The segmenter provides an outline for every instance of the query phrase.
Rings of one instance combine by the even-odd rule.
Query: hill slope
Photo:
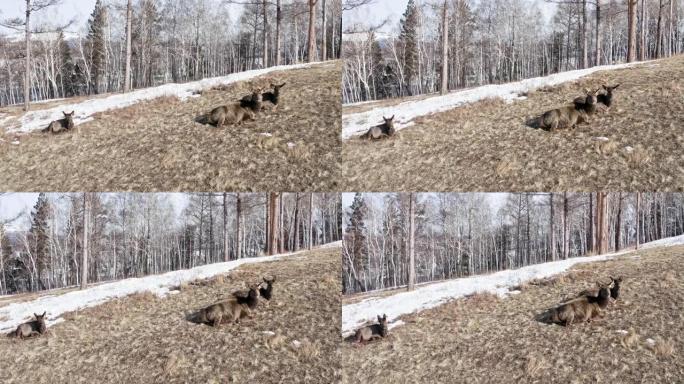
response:
[[[73,131],[57,135],[34,133],[26,135],[7,134],[0,141],[0,183],[8,190],[49,190],[72,191],[76,190],[197,191],[251,191],[255,190],[322,191],[335,190],[340,174],[340,121],[341,107],[339,93],[341,62],[330,62],[306,68],[272,72],[249,81],[238,82],[216,89],[203,91],[199,97],[191,97],[183,101],[175,97],[162,97],[125,107],[96,113],[93,120],[78,125]],[[241,126],[228,126],[221,129],[196,123],[195,118],[229,102],[234,102],[250,92],[253,86],[267,87],[272,83],[288,83],[281,91],[281,103],[278,112],[263,114]],[[65,107],[72,103],[64,100]]]
[[[684,313],[681,308],[684,298],[684,245],[640,250],[608,261],[582,264],[555,278],[544,280],[535,285],[523,285],[521,293],[502,299],[490,294],[480,294],[450,302],[435,308],[401,317],[405,325],[393,328],[388,339],[358,347],[347,343],[342,347],[344,383],[434,382],[501,383],[517,382],[548,383],[620,382],[624,383],[677,382],[684,374]],[[620,300],[608,307],[606,317],[588,324],[580,324],[567,328],[535,322],[534,316],[567,296],[592,287],[597,280],[606,280],[609,275],[624,277]]]
[[[343,189],[371,191],[484,191],[593,190],[600,189],[623,190],[680,190],[684,184],[684,130],[684,83],[680,74],[684,71],[684,55],[609,71],[600,71],[575,81],[531,92],[520,99],[490,99],[417,118],[410,127],[401,130],[396,138],[379,142],[369,142],[354,138],[343,141]],[[552,133],[527,127],[525,123],[528,119],[569,103],[587,89],[597,89],[600,85],[622,83],[616,94],[612,111],[593,116],[591,124],[580,125],[577,129]],[[376,107],[386,114],[410,114],[415,103],[385,102]],[[430,98],[417,101],[423,108]],[[367,107],[352,107],[354,113]],[[367,121],[368,126],[379,122]]]
[[[91,382],[94,378],[103,383],[139,382],[192,383],[261,382],[265,383],[298,382],[327,383],[339,380],[340,286],[339,247],[329,247],[307,252],[276,261],[244,265],[221,278],[206,281],[184,287],[179,293],[163,298],[150,294],[140,294],[113,300],[101,305],[66,315],[65,321],[50,328],[47,336],[21,341],[0,336],[0,349],[13,352],[0,355],[0,383],[46,382],[64,383]],[[257,282],[265,275],[276,275],[273,300],[269,303],[260,302],[253,319],[244,319],[240,325],[224,325],[218,329],[185,321],[185,316],[195,310],[210,304],[238,289],[243,289],[246,282]]]

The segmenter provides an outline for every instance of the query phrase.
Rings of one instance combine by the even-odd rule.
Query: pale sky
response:
[[[5,221],[19,214],[24,215],[16,221],[7,226],[10,230],[22,229],[27,229],[30,224],[30,214],[37,200],[39,193],[10,193],[0,196],[0,222]],[[163,193],[164,196],[171,200],[177,215],[180,215],[184,208],[187,206],[188,200],[187,194],[181,193]]]
[[[61,5],[50,7],[32,16],[38,23],[52,21],[56,24],[61,24],[71,19],[75,19],[75,24],[71,26],[68,30],[72,32],[79,32],[87,25],[87,21],[93,10],[96,0],[62,0]],[[25,10],[25,1],[21,0],[0,0],[0,19],[5,19],[19,17],[23,18]],[[223,6],[230,7],[230,13],[233,20],[236,20],[243,6],[238,4],[227,4]],[[105,4],[119,5],[123,7],[126,3],[126,0],[103,0]],[[0,33],[16,32],[0,26]],[[161,6],[162,0],[156,0]],[[139,0],[134,0],[135,5]]]
[[[343,24],[348,26],[348,23],[356,23],[360,22],[367,25],[379,25],[383,20],[387,19],[390,21],[381,30],[388,32],[396,28],[408,4],[408,0],[374,0],[371,4],[349,11],[345,12],[343,16]],[[556,8],[556,4],[546,2],[542,0],[528,0],[535,6],[540,7],[545,17],[550,18],[553,14]],[[434,0],[416,0],[416,4],[425,4],[434,3]]]

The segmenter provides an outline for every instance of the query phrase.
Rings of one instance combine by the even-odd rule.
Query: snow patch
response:
[[[596,141],[609,141],[610,139],[606,137],[600,136],[602,137],[594,137],[593,139]]]
[[[60,105],[52,108],[26,112],[18,121],[19,125],[6,128],[6,132],[29,132],[44,128],[52,121],[63,118],[63,111],[75,111],[80,118],[80,122],[96,113],[102,112],[113,109],[124,108],[143,101],[168,96],[175,96],[182,100],[192,96],[199,91],[222,85],[244,81],[276,71],[289,70],[307,68],[317,65],[330,65],[319,62],[282,66],[277,66],[261,69],[235,73],[225,76],[210,78],[181,84],[175,83],[170,83],[155,87],[137,90],[123,94],[113,94],[107,97],[90,99],[82,102]],[[80,123],[76,120],[75,125]]]
[[[405,322],[402,320],[396,320],[398,321],[388,324],[388,330],[390,330],[397,327],[405,325]]]
[[[655,340],[651,338],[648,338],[645,340],[648,345],[652,347],[656,344]]]
[[[301,342],[297,340],[293,340],[292,343],[293,347],[296,348],[302,347],[301,346]]]
[[[84,290],[73,291],[60,295],[50,295],[41,297],[32,301],[12,303],[0,308],[0,327],[0,332],[6,332],[14,329],[20,324],[31,319],[34,313],[40,313],[47,311],[47,324],[55,324],[61,320],[60,316],[65,313],[99,305],[109,300],[143,292],[151,292],[161,297],[177,291],[177,287],[186,282],[209,278],[226,273],[242,265],[266,262],[272,261],[308,252],[304,250],[299,252],[243,259],[201,266],[186,270],[173,271],[158,275],[127,279],[114,282],[100,284]],[[340,247],[342,242],[334,242],[318,248]]]
[[[275,336],[276,334],[275,332],[269,331],[262,331],[262,333],[268,336]]]
[[[295,143],[291,142],[288,142],[287,145],[289,149],[291,149],[295,147],[296,146]]]
[[[624,335],[627,335],[629,332],[625,330],[616,330],[616,333]]]
[[[539,88],[556,85],[581,78],[599,71],[623,69],[646,63],[646,62],[599,66],[586,69],[563,72],[543,77],[532,78],[512,83],[493,85],[488,85],[454,92],[441,96],[434,96],[419,100],[402,102],[396,105],[380,107],[363,112],[343,115],[342,139],[347,139],[367,131],[371,126],[382,122],[382,116],[388,116],[395,115],[395,129],[399,130],[410,126],[412,120],[418,117],[449,110],[467,103],[471,103],[490,98],[499,98],[507,102],[515,100],[521,100],[521,95]]]
[[[345,337],[353,333],[358,327],[379,314],[386,314],[389,322],[403,315],[417,312],[439,306],[450,300],[478,293],[488,292],[503,296],[510,294],[509,288],[530,280],[546,278],[561,273],[578,264],[609,260],[621,255],[633,252],[633,249],[610,254],[587,257],[579,257],[523,267],[515,270],[506,270],[487,275],[475,276],[426,285],[409,292],[401,292],[387,297],[372,297],[353,304],[342,305],[342,333]],[[640,249],[680,245],[684,245],[684,235],[655,241],[643,244]]]

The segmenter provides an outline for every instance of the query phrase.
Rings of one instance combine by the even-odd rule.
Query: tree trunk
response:
[[[596,234],[599,254],[604,254],[608,252],[608,220],[607,197],[608,196],[606,192],[597,192],[596,212],[597,228]]]
[[[568,259],[569,257],[569,217],[568,219],[569,213],[569,203],[566,191],[563,194],[563,259]]]
[[[31,46],[30,18],[31,12],[31,0],[26,0],[26,8],[25,31],[25,67],[24,90],[24,111],[29,111],[30,99],[30,68]]]
[[[555,243],[556,243],[554,228],[554,193],[552,192],[549,194],[550,212],[549,228],[550,234],[550,252],[552,261],[556,261],[557,256],[556,251]]]
[[[639,249],[641,233],[640,235],[640,209],[641,197],[641,193],[637,192],[636,195],[636,247],[637,251]]]
[[[276,29],[275,46],[276,44],[275,51],[276,56],[275,59],[275,65],[277,66],[281,64],[281,24],[282,20],[281,5],[281,0],[277,0],[276,5]]]
[[[442,57],[441,80],[441,85],[440,94],[445,95],[448,91],[448,28],[449,30],[448,21],[448,12],[447,1],[445,0],[443,5],[442,14]]]
[[[581,64],[582,68],[587,68],[588,64],[588,49],[587,26],[587,0],[582,0],[582,31],[581,29],[582,37],[581,35],[582,43],[582,62]]]
[[[327,60],[327,13],[326,6],[327,0],[322,0],[322,31],[321,54],[321,60],[323,61]]]
[[[655,58],[658,59],[661,57],[662,45],[662,27],[661,29],[662,21],[662,0],[659,0],[658,5],[658,15],[656,33],[656,45]]]
[[[90,208],[89,199],[87,193],[84,193],[83,196],[84,207],[83,216],[83,245],[81,267],[81,276],[80,289],[82,290],[87,287],[88,273],[88,242],[89,224]]]
[[[622,196],[621,192],[618,193],[617,208],[617,212],[615,228],[615,235],[614,244],[616,252],[620,250],[621,223],[622,219]]]
[[[295,198],[294,222],[295,227],[294,230],[294,252],[299,251],[300,245],[299,239],[300,235],[300,223],[299,200],[299,193],[295,193]]]
[[[316,7],[318,0],[308,0],[309,10],[308,40],[307,53],[307,61],[311,63],[316,60],[316,30],[315,26],[316,18]]]
[[[415,241],[414,243],[415,231],[414,212],[415,208],[414,205],[414,201],[415,197],[413,193],[409,193],[409,242],[408,257],[409,261],[408,282],[408,290],[411,291],[414,289],[415,281],[415,258],[414,249]]]
[[[602,52],[601,53],[602,46],[601,48],[602,43],[601,36],[601,0],[596,0],[596,11],[595,28],[596,42],[595,63],[596,67],[601,65],[601,58]]]
[[[627,61],[632,62],[636,61],[636,41],[637,19],[636,15],[637,7],[637,0],[628,0],[628,54]]]
[[[223,233],[224,239],[223,243],[224,251],[224,261],[229,261],[230,259],[229,243],[228,226],[228,222],[227,199],[227,193],[223,191],[223,202],[222,200],[223,206]]]
[[[242,231],[242,217],[241,198],[240,193],[236,193],[236,229],[235,234],[236,238],[235,243],[235,258],[239,260],[242,256],[242,240],[243,236]]]
[[[309,226],[308,224],[309,238],[308,248],[310,251],[313,247],[313,193],[310,193],[309,196]]]
[[[278,217],[279,239],[279,253],[285,253],[284,244],[284,224],[283,226],[284,218],[284,206],[283,202],[284,194],[281,193],[278,202]]]
[[[268,60],[268,15],[267,10],[268,0],[263,0],[263,68],[269,67]]]
[[[646,60],[646,52],[647,48],[646,39],[646,8],[645,4],[646,0],[642,0],[641,9],[641,30],[640,43],[641,47],[640,58],[641,62]]]
[[[589,248],[592,253],[596,253],[596,246],[595,237],[594,230],[595,232],[594,221],[594,210],[593,203],[594,199],[593,197],[593,193],[589,193],[589,233],[588,237],[590,243]]]
[[[278,250],[278,227],[277,229],[278,219],[277,209],[278,201],[278,193],[272,191],[269,195],[269,237],[270,235],[269,244],[269,254],[273,255],[277,254]]]
[[[131,69],[130,67],[131,63],[131,49],[132,27],[132,0],[127,0],[126,26],[126,53],[124,87],[124,93],[130,91]]]

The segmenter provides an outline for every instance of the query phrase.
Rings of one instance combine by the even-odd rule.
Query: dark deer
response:
[[[364,134],[359,138],[364,139],[376,140],[393,136],[395,134],[395,130],[393,121],[395,116],[389,118],[383,117],[384,123],[370,128],[367,133]]]
[[[46,313],[45,311],[42,315],[34,314],[36,320],[24,323],[18,326],[16,330],[7,335],[10,337],[16,337],[20,339],[41,335],[46,333],[47,327],[45,321]]]
[[[383,317],[377,316],[378,324],[369,325],[364,327],[357,330],[354,336],[354,341],[357,343],[363,343],[367,341],[371,341],[375,339],[382,338],[386,337],[388,333],[388,326],[386,314],[383,314]]]
[[[46,128],[41,131],[43,132],[50,132],[54,134],[64,131],[72,129],[74,127],[74,123],[73,119],[74,111],[70,113],[63,112],[65,118],[57,120],[51,122]]]
[[[618,84],[613,86],[609,86],[603,85],[602,87],[605,92],[606,93],[599,94],[598,97],[598,102],[606,106],[606,110],[609,110],[612,104],[613,95],[613,91],[618,88],[621,84]]]

